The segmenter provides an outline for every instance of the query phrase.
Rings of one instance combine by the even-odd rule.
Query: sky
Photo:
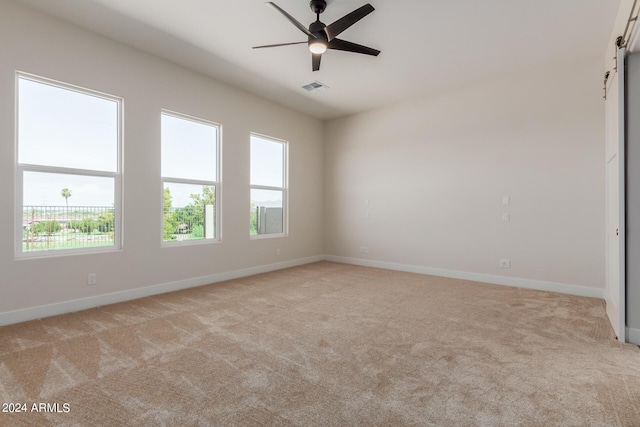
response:
[[[250,140],[251,146],[250,153],[250,181],[251,185],[259,185],[277,187],[283,187],[283,172],[284,144],[279,142],[260,137],[252,134]]]
[[[117,172],[118,103],[113,100],[88,95],[20,78],[19,82],[18,129],[18,157],[20,163],[81,169],[91,169],[107,172]],[[114,201],[114,178],[51,173],[25,172],[23,186],[23,205],[65,206],[65,199],[61,196],[62,188],[71,189],[70,206],[112,206]]]
[[[31,81],[21,78],[19,82],[18,134],[19,140],[19,161],[23,163],[116,172],[117,168],[118,116],[118,103],[114,101]]]
[[[20,77],[19,81],[18,128],[18,157],[19,163],[90,170],[112,173],[118,172],[118,131],[119,103],[114,100],[62,88]],[[202,192],[202,185],[167,183],[171,178],[212,181],[217,179],[219,129],[217,125],[177,115],[162,113],[161,118],[161,172],[166,186],[170,186],[174,207],[184,206],[191,202],[189,195]],[[69,206],[114,206],[115,180],[111,177],[105,177],[28,171],[24,173],[23,192],[23,206],[65,206],[65,199],[61,195],[63,187],[70,189]],[[284,144],[251,134],[250,184],[279,187],[283,185]],[[257,202],[282,200],[282,192],[251,190],[251,200]]]
[[[23,190],[23,206],[65,206],[65,199],[61,194],[63,188],[69,188],[71,195],[68,200],[69,206],[113,206],[114,200],[114,191],[115,187],[113,178],[86,176],[33,172],[26,171],[24,175]]]
[[[161,150],[162,154],[161,175],[165,177],[198,180],[217,181],[217,155],[216,142],[218,138],[218,127],[216,126],[181,118],[166,114],[162,114],[161,121]]]

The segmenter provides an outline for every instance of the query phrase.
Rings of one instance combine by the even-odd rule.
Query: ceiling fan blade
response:
[[[375,56],[378,56],[381,52],[375,49],[354,43],[339,39],[334,39],[328,43],[327,48],[330,49],[339,50],[357,53]]]
[[[320,69],[320,65],[322,54],[312,54],[312,71],[317,71]]]
[[[251,47],[254,49],[267,48],[292,45],[302,44],[306,44],[309,42],[305,41],[302,41],[304,42],[296,42],[288,43],[274,44],[257,46]]]
[[[345,30],[363,18],[367,15],[375,10],[371,4],[367,4],[355,10],[329,25],[325,27],[325,31],[328,39],[330,42],[332,40]]]
[[[294,25],[308,36],[310,37],[317,38],[316,36],[311,33],[308,29],[293,17],[284,10],[274,3],[272,2],[266,2],[265,4],[270,6],[274,8],[280,12],[282,14]]]

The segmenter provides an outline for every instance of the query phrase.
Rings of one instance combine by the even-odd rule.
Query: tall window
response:
[[[20,255],[72,253],[87,251],[112,250],[121,247],[120,229],[121,157],[121,99],[60,83],[19,73],[17,77],[17,207],[16,252]]]
[[[216,199],[219,192],[219,139],[220,127],[216,124],[180,114],[164,111],[161,116],[161,132],[163,199],[163,242],[187,242],[213,240],[218,240],[219,204]]]
[[[287,209],[287,143],[282,141],[254,134],[250,135],[250,233],[252,237],[280,235],[285,235],[287,231],[286,213]]]

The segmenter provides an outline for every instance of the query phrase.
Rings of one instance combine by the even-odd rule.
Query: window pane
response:
[[[198,180],[217,181],[217,126],[209,125],[203,123],[176,117],[162,113],[162,134],[161,138],[162,158],[162,176],[167,177]]]
[[[118,128],[118,102],[22,78],[19,79],[18,137],[19,141],[19,162],[22,163],[113,172],[117,172]]]
[[[163,217],[164,241],[178,241],[208,239],[212,239],[216,237],[215,222],[216,211],[215,206],[216,201],[215,186],[207,186],[164,182],[164,208]]]
[[[283,233],[283,191],[251,189],[250,231],[251,235],[270,234],[276,234]]]
[[[250,184],[275,187],[284,187],[284,182],[283,164],[284,158],[284,144],[276,141],[270,140],[253,135],[251,136],[250,167]]]
[[[114,246],[114,229],[115,225],[114,204],[114,178],[37,172],[23,172],[23,193],[22,248],[24,252],[109,246]]]

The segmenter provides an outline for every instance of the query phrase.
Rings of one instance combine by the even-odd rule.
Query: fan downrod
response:
[[[313,12],[317,15],[323,13],[326,8],[327,4],[325,0],[311,0],[310,3],[310,7]]]

